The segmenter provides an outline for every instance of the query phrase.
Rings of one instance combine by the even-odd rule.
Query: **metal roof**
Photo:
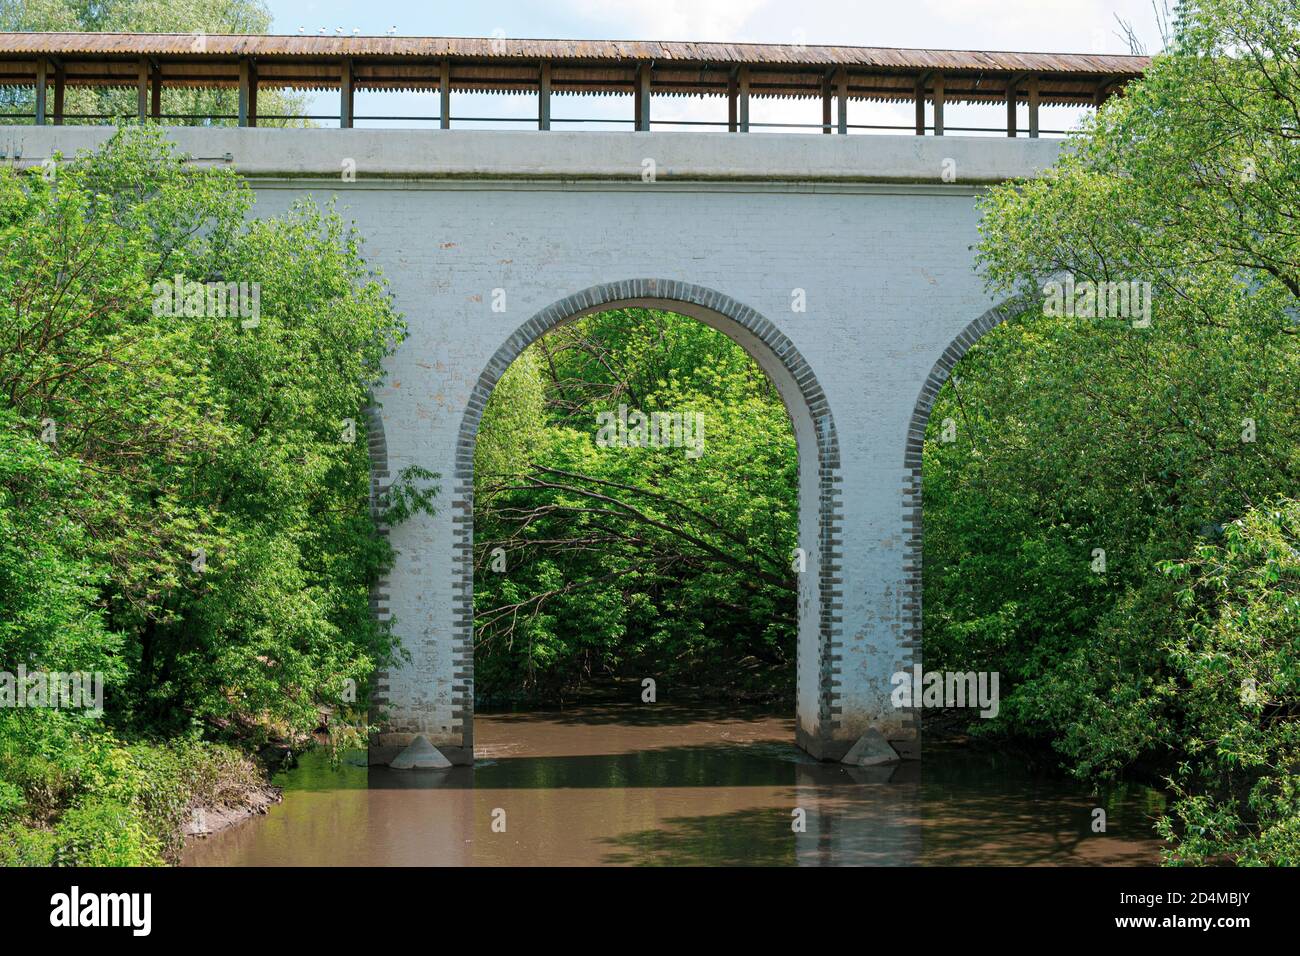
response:
[[[753,97],[805,97],[823,96],[823,82],[833,71],[844,69],[850,98],[901,102],[913,98],[915,86],[936,72],[943,73],[948,101],[994,102],[1005,98],[1009,80],[1037,76],[1043,105],[1090,105],[1148,68],[1149,57],[1088,54],[906,49],[874,47],[602,40],[527,40],[498,38],[77,33],[0,33],[0,85],[31,85],[39,57],[51,59],[69,85],[134,86],[140,58],[148,59],[167,85],[220,88],[238,85],[238,62],[254,62],[264,88],[338,89],[341,63],[350,61],[356,89],[438,89],[443,61],[450,65],[450,87],[456,91],[523,92],[537,89],[540,64],[551,64],[553,92],[573,94],[627,93],[632,89],[638,66],[650,65],[655,95],[726,95],[730,76],[737,67],[749,67]]]

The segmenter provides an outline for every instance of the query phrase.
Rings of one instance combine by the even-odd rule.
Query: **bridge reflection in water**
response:
[[[1131,865],[1155,863],[1160,849],[1150,827],[1163,806],[1159,793],[1132,784],[1100,794],[1051,772],[1035,769],[1024,758],[948,745],[927,748],[926,761],[876,769],[815,762],[792,745],[790,721],[756,711],[717,706],[620,706],[547,713],[479,715],[477,766],[438,771],[401,771],[363,766],[360,755],[335,770],[317,753],[278,780],[285,788],[285,802],[263,816],[193,845],[186,854],[187,865],[935,865],[964,864]],[[1092,833],[1093,809],[1107,811],[1107,832]],[[805,827],[793,826],[800,810]]]

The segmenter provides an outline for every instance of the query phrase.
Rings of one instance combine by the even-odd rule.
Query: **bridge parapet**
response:
[[[969,137],[919,138],[906,136],[826,138],[791,134],[739,137],[718,133],[553,132],[469,130],[431,131],[166,127],[164,132],[196,162],[228,163],[246,176],[333,178],[343,190],[371,179],[544,179],[622,181],[650,186],[693,181],[726,182],[862,183],[932,184],[944,188],[986,184],[1035,176],[1057,160],[1063,141]],[[92,149],[113,135],[113,127],[54,127],[0,126],[0,156],[24,164],[39,164],[56,152],[68,157],[83,149]]]

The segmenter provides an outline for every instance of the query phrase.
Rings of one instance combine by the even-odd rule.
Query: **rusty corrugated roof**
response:
[[[673,62],[827,67],[836,66],[909,70],[926,69],[1058,73],[1104,76],[1140,74],[1149,64],[1149,57],[1121,55],[909,49],[877,47],[605,40],[536,40],[442,37],[309,36],[82,33],[0,33],[0,55],[54,55],[327,57],[451,57],[490,60],[569,60],[617,62]]]

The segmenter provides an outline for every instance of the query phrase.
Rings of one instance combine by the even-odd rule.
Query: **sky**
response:
[[[1131,25],[1149,53],[1161,48],[1158,20],[1150,0],[769,0],[547,0],[543,2],[439,0],[268,0],[276,33],[336,34],[438,36],[579,39],[683,40],[822,44],[1048,52],[1129,53],[1117,16]],[[536,97],[458,94],[453,100],[453,126],[519,128],[519,123],[454,121],[454,117],[536,117]],[[436,94],[358,94],[355,111],[360,115],[432,116],[437,113]],[[724,99],[652,99],[652,120],[726,120]],[[552,113],[558,117],[631,117],[631,98],[555,97]],[[820,122],[820,108],[814,101],[758,101],[750,109],[754,122]],[[911,106],[853,103],[849,111],[849,123],[911,124]],[[948,126],[1005,126],[1004,107],[949,107],[944,115]],[[1078,120],[1078,110],[1044,109],[1042,123],[1044,129],[1066,128]],[[331,115],[337,113],[337,96],[317,95],[311,111]],[[359,119],[357,126],[391,125]]]

